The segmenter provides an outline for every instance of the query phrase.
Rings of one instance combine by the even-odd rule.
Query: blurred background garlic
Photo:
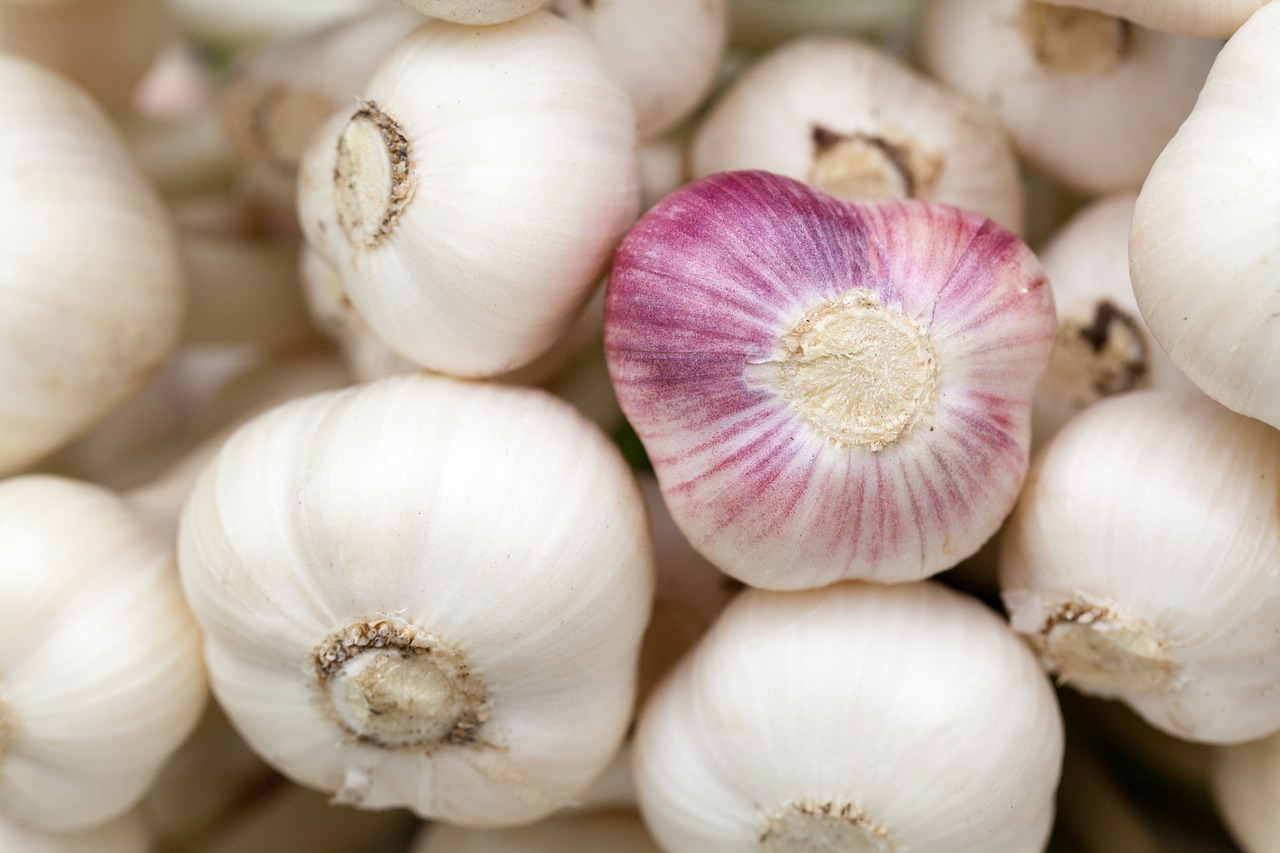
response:
[[[845,583],[803,593],[743,591],[646,705],[639,720],[633,753],[642,814],[662,849],[672,852],[838,850],[1040,851],[1048,838],[1063,752],[1062,720],[1052,689],[1029,652],[995,614],[976,601],[932,583],[891,586]]]
[[[1045,0],[1052,4],[1093,10],[1132,21],[1143,26],[1167,32],[1207,38],[1227,38],[1255,11],[1265,5],[1268,0],[1069,0]]]
[[[1260,740],[1215,748],[1211,775],[1215,802],[1235,840],[1249,853],[1266,853],[1280,848],[1280,776],[1280,731]]]
[[[151,853],[152,848],[146,825],[137,813],[131,813],[93,828],[71,833],[51,833],[25,828],[11,821],[4,814],[0,814],[0,851],[7,853]]]
[[[364,12],[392,7],[394,0],[166,0],[179,32],[199,42],[234,47],[254,46],[276,39],[296,36],[331,25]]]
[[[617,751],[631,714],[641,638],[653,597],[653,571],[642,500],[621,455],[585,419],[546,393],[414,374],[296,401],[258,418],[232,436],[201,476],[183,517],[179,554],[185,591],[207,636],[206,656],[216,697],[253,748],[290,778],[367,809],[406,805],[419,814],[468,825],[513,825],[540,818],[582,793]]]
[[[528,14],[548,4],[549,0],[399,0],[402,4],[427,16],[464,24],[477,25],[489,25],[507,22]]]
[[[608,851],[612,853],[660,853],[660,849],[654,842],[638,816],[631,812],[549,818],[529,827],[485,830],[456,828],[442,823],[425,827],[414,841],[409,853],[565,853],[569,851]]]

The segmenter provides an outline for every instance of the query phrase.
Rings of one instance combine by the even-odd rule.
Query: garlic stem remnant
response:
[[[1214,751],[1211,774],[1212,789],[1217,808],[1232,836],[1249,853],[1264,853],[1280,846],[1280,812],[1275,807],[1280,798],[1280,732],[1256,741],[1218,748]]]
[[[1160,151],[1190,111],[1218,48],[1215,43],[1162,33],[1088,11],[1048,5],[1032,0],[935,0],[927,6],[919,26],[923,67],[938,79],[990,106],[1000,117],[1022,155],[1035,166],[1079,192],[1098,193],[1138,188]]]
[[[1068,0],[1043,0],[1047,3],[1092,10],[1132,21],[1142,26],[1166,32],[1203,38],[1227,38],[1268,0]]]
[[[1140,391],[1108,398],[1085,409],[1057,434],[1037,459],[1015,513],[1005,527],[1000,563],[1002,595],[1016,630],[1030,637],[1047,669],[1080,692],[1122,700],[1156,728],[1183,739],[1212,743],[1240,742],[1280,727],[1280,697],[1270,688],[1280,676],[1280,643],[1275,634],[1274,568],[1280,556],[1280,530],[1276,527],[1280,474],[1280,433],[1229,411],[1200,395]]]
[[[1280,353],[1280,337],[1273,328],[1280,313],[1280,211],[1280,158],[1275,141],[1280,132],[1280,5],[1268,4],[1253,15],[1223,47],[1192,113],[1156,161],[1139,194],[1134,211],[1129,253],[1134,294],[1152,333],[1174,363],[1207,395],[1236,411],[1280,427],[1280,393],[1276,392],[1275,365]]]
[[[649,453],[671,513],[692,544],[723,571],[751,585],[782,589],[818,586],[851,576],[892,582],[918,579],[950,567],[978,549],[1011,509],[1026,469],[1031,389],[1048,360],[1054,332],[1052,300],[1037,260],[1015,236],[977,214],[918,202],[847,203],[792,180],[758,171],[713,175],[674,192],[639,221],[617,253],[606,296],[606,353],[619,400]]]
[[[821,590],[793,593],[747,590],[733,600],[707,635],[657,689],[639,718],[632,754],[641,810],[660,847],[673,853],[712,850],[831,850],[889,853],[896,850],[1038,851],[1048,838],[1063,750],[1062,722],[1053,692],[1031,653],[992,612],[974,600],[932,583],[886,586],[842,582]],[[929,773],[921,773],[918,757],[929,754]]]
[[[939,86],[877,48],[848,39],[808,37],[776,49],[749,68],[713,106],[696,131],[691,148],[691,165],[694,178],[737,169],[762,169],[805,181],[847,200],[909,198],[946,203],[974,210],[1017,232],[1022,227],[1023,201],[1017,161],[1007,135],[994,113],[970,99]]]
[[[526,15],[547,5],[550,0],[398,0],[403,5],[430,17],[463,24],[488,25],[504,23]]]
[[[471,825],[509,825],[537,820],[582,793],[616,753],[629,721],[640,645],[653,594],[653,570],[641,496],[619,452],[580,415],[545,392],[413,374],[299,400],[271,411],[237,430],[202,474],[184,513],[179,555],[184,587],[207,636],[207,659],[215,694],[252,747],[289,777],[363,808],[409,807],[419,814]]]

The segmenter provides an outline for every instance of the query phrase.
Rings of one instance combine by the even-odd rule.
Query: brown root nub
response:
[[[759,837],[759,849],[768,853],[792,853],[796,851],[846,851],[850,853],[892,853],[894,847],[889,838],[887,828],[870,819],[861,809],[850,803],[838,803],[804,800],[788,802],[781,810],[769,817],[766,828]]]
[[[1126,20],[1094,11],[1029,0],[1022,5],[1019,18],[1022,34],[1038,63],[1052,71],[1065,74],[1106,74],[1123,61],[1130,48],[1132,26]]]
[[[1089,692],[1107,695],[1159,690],[1174,680],[1180,667],[1170,655],[1167,642],[1152,626],[1113,607],[1076,600],[1061,602],[1042,624],[1037,641],[1044,664],[1059,680]]]
[[[929,192],[941,173],[943,157],[939,154],[923,152],[916,142],[904,133],[888,128],[876,135],[858,132],[842,134],[820,125],[812,125],[811,132],[813,154],[807,178],[808,182],[836,196],[850,200],[864,200],[894,198],[921,198]]]
[[[1102,300],[1093,305],[1088,315],[1064,316],[1060,324],[1045,383],[1075,407],[1081,408],[1103,397],[1132,390],[1145,384],[1148,373],[1149,346],[1145,332],[1134,317],[1108,300]]]
[[[413,197],[415,185],[410,142],[398,123],[372,101],[361,101],[359,107],[348,122],[339,138],[334,173],[337,219],[355,248],[374,248],[394,232],[401,216]]]

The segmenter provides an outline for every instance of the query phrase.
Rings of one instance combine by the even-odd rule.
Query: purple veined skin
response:
[[[916,580],[949,568],[977,550],[1011,511],[1028,466],[1030,396],[1050,354],[1056,330],[1052,297],[1039,261],[1016,236],[975,213],[917,201],[844,202],[801,183],[762,171],[713,174],[672,194],[640,220],[623,241],[613,265],[606,299],[606,355],[619,400],[651,458],[668,508],[691,543],[723,571],[753,586],[771,589],[808,589],[850,578],[896,583]]]

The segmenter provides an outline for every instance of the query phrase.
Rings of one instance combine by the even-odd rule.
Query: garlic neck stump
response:
[[[1045,664],[1059,679],[1092,693],[1107,695],[1127,690],[1163,690],[1171,685],[1179,671],[1178,663],[1169,656],[1167,641],[1154,628],[1133,617],[1108,607],[1073,600],[1060,604],[1046,621],[1037,639]]]
[[[806,180],[820,189],[842,198],[868,200],[898,198],[923,198],[930,194],[943,168],[943,154],[923,150],[919,143],[905,134],[888,129],[878,134],[856,133],[842,134],[816,123],[812,130],[813,154]]]
[[[1094,11],[1031,1],[1024,3],[1019,11],[1019,24],[1027,46],[1041,65],[1054,72],[1068,74],[1102,74],[1112,69],[1125,59],[1129,51],[1131,25],[1122,19]]]
[[[339,139],[334,175],[338,220],[351,243],[356,249],[376,247],[393,233],[403,211],[413,196],[413,171],[409,141],[396,121],[371,101],[365,101],[347,124]]]
[[[849,853],[893,853],[894,848],[888,839],[887,829],[875,823],[852,804],[820,803],[806,802],[790,802],[769,819],[768,827],[760,839],[758,849],[764,853],[791,853],[795,851],[845,851]]]

